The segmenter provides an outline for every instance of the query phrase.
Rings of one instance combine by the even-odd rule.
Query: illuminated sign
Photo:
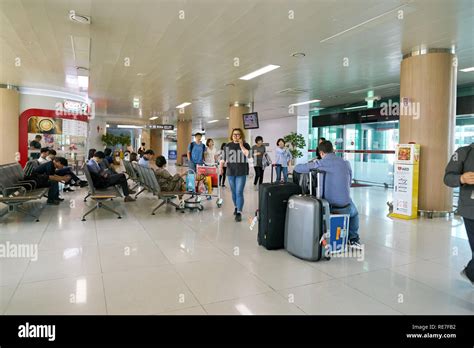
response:
[[[155,124],[153,125],[148,125],[147,128],[154,129],[170,130],[174,130],[174,126],[172,125],[167,125]]]

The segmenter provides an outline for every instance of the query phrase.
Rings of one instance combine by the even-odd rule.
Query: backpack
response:
[[[195,143],[194,140],[192,143],[191,141],[190,147],[190,151],[189,151],[191,155],[191,159],[192,157],[192,151],[194,147]],[[205,145],[203,144],[200,145],[203,147],[203,156],[202,160],[204,160],[204,149]]]

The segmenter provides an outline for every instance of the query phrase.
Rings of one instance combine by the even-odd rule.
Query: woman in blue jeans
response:
[[[230,136],[230,142],[224,147],[223,160],[227,167],[226,172],[232,193],[232,198],[235,209],[234,208],[235,221],[242,221],[242,213],[244,202],[244,195],[243,193],[246,181],[246,178],[249,173],[249,167],[247,161],[250,150],[250,145],[245,142],[245,136],[241,128],[234,128]]]
[[[285,143],[284,139],[281,138],[277,140],[277,148],[275,153],[276,177],[277,182],[281,181],[281,174],[283,174],[283,182],[288,182],[288,167],[292,158],[290,151],[285,147],[286,143]]]

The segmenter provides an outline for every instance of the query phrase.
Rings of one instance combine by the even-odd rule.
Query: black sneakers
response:
[[[48,200],[47,203],[47,205],[59,205],[60,203],[60,201],[58,200]]]
[[[242,214],[240,212],[236,212],[235,217],[235,221],[240,222],[242,219]]]
[[[235,208],[234,211],[233,215],[234,213],[234,217],[237,213],[237,208]]]

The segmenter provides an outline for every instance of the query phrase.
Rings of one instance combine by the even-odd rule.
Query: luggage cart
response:
[[[222,206],[223,202],[221,195],[221,188],[220,183],[218,179],[220,174],[220,169],[218,165],[214,165],[210,166],[206,165],[198,165],[196,168],[196,172],[190,169],[187,172],[195,175],[194,192],[187,192],[188,194],[191,193],[191,197],[185,200],[184,201],[184,208],[190,209],[192,210],[197,209],[201,212],[204,208],[201,202],[203,197],[205,197],[208,199],[216,198],[216,204],[219,209]],[[217,186],[216,184],[217,193],[201,193],[196,191],[196,180],[200,170],[206,172],[201,175],[210,176],[205,174],[210,174],[217,176]]]

